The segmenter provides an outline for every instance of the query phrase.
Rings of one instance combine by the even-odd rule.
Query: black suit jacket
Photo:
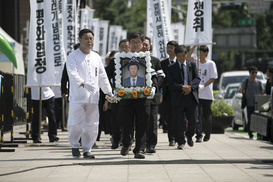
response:
[[[168,66],[170,65],[169,58],[166,59],[162,61],[161,62],[161,67],[166,77],[164,79],[162,83],[163,99],[164,100],[166,100],[170,98],[170,92],[168,88],[167,76],[168,72]]]
[[[160,89],[162,85],[164,77],[160,76],[156,76],[156,77],[152,79],[153,83],[152,85],[156,88],[155,96],[154,97],[151,101],[151,103],[156,104],[160,104]],[[161,71],[161,64],[159,59],[153,56],[151,56],[151,62],[152,66],[151,66],[157,73],[160,69]]]
[[[182,92],[182,87],[184,84],[184,76],[181,72],[179,62],[178,64],[178,61],[172,65],[171,64],[168,68],[167,79],[169,88],[170,86],[171,96],[172,94],[171,99],[172,106],[177,106],[180,104],[181,98],[182,97],[184,96]],[[191,87],[191,91],[190,95],[192,95],[195,99],[198,104],[198,88],[200,81],[200,79],[196,65],[194,62],[186,61],[188,73],[188,85],[192,86]]]

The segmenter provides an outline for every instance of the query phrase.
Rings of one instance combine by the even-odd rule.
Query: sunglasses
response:
[[[257,74],[257,71],[251,71],[252,74]]]

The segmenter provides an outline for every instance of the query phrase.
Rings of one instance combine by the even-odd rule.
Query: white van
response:
[[[219,82],[219,90],[224,90],[228,84],[236,83],[240,83],[244,80],[248,78],[249,78],[249,71],[247,70],[243,70],[241,71],[233,71],[223,72],[221,75]],[[263,73],[259,71],[258,72],[256,78],[257,79],[261,81],[264,85],[266,83],[266,79]]]

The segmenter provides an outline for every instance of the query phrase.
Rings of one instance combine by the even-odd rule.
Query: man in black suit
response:
[[[187,50],[184,45],[180,45],[175,48],[175,53],[178,61],[174,64],[169,66],[168,69],[167,79],[171,92],[171,103],[173,108],[173,114],[175,121],[176,134],[175,139],[178,144],[178,149],[184,149],[186,141],[185,136],[186,134],[188,145],[192,147],[194,144],[192,138],[194,134],[195,127],[197,119],[198,105],[198,88],[200,81],[200,77],[199,77],[197,68],[195,63],[186,60],[187,54]],[[186,122],[185,117],[188,121],[188,126],[186,130]]]
[[[165,76],[163,83],[162,82],[163,100],[161,106],[160,105],[161,109],[160,116],[162,128],[163,128],[163,132],[168,132],[169,146],[174,146],[175,144],[175,134],[174,119],[172,116],[171,97],[170,91],[168,85],[167,79]],[[175,63],[176,61],[176,56],[174,51],[176,46],[178,46],[178,42],[176,41],[169,41],[167,44],[167,53],[169,56],[170,57],[162,61],[161,62],[161,66],[166,76],[167,74],[167,70],[168,66]]]
[[[162,69],[161,68],[160,60],[157,58],[153,56],[151,56],[151,61],[152,67],[155,71],[155,73],[157,77],[156,91],[155,95],[153,99],[150,99],[150,109],[148,126],[147,130],[146,149],[146,153],[154,153],[156,152],[155,148],[157,144],[157,128],[158,114],[158,110],[160,102],[160,91],[159,91],[165,76]],[[151,51],[151,41],[149,37],[145,37],[144,41],[143,42],[143,47],[142,52]]]
[[[129,152],[132,142],[133,137],[131,131],[135,126],[135,147],[133,151],[135,155],[134,158],[140,159],[144,159],[145,157],[143,152],[145,148],[146,138],[146,131],[148,123],[150,108],[150,104],[149,99],[143,98],[136,99],[123,99],[120,101],[119,114],[119,118],[122,124],[122,142],[123,146],[121,150],[121,155],[126,156]],[[131,52],[141,52],[143,45],[144,35],[136,32],[129,35],[129,39]],[[156,88],[157,80],[157,76],[152,74],[152,86]]]

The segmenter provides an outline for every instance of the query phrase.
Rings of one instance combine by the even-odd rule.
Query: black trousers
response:
[[[198,118],[199,122],[197,122],[196,129],[196,138],[202,138],[202,133],[203,131],[206,135],[210,135],[212,131],[212,125],[211,108],[212,100],[199,99],[198,114]]]
[[[191,94],[186,96],[181,97],[181,99],[180,104],[173,109],[173,115],[175,119],[175,124],[176,132],[175,141],[179,144],[177,145],[186,144],[185,135],[191,138],[194,134],[196,123],[198,121],[196,117],[196,112],[198,112],[198,105],[194,97]],[[186,122],[185,118],[187,118],[188,122],[188,127],[186,126]]]
[[[48,133],[49,139],[52,139],[56,137],[57,135],[57,127],[55,115],[54,108],[55,103],[53,102],[55,101],[54,97],[51,97],[50,99],[42,101],[42,108],[44,108],[46,110],[47,116],[49,120],[48,129]],[[32,100],[33,107],[33,111],[34,111],[31,125],[32,129],[32,138],[33,140],[38,139],[39,135],[39,100]]]
[[[157,142],[157,123],[158,113],[159,105],[151,102],[150,105],[149,121],[148,122],[147,133],[146,146],[147,148],[152,147],[154,148],[156,146]]]
[[[54,103],[55,102],[54,108],[56,120],[57,128],[58,129],[60,125],[63,130],[64,126],[63,128],[62,117],[62,98],[55,98],[55,99]]]
[[[167,123],[164,125],[167,125],[168,135],[169,142],[174,141],[175,141],[175,121],[173,115],[172,117],[173,113],[172,110],[174,109],[172,108],[170,99],[167,99],[163,100],[163,101],[161,105],[162,105],[162,110],[160,118],[161,116],[164,123]]]
[[[134,130],[134,120],[135,122],[135,143],[136,141],[135,147],[133,151],[135,153],[140,151],[144,151],[146,142],[146,131],[148,123],[149,115],[149,106],[150,108],[149,100],[145,99],[125,99],[120,101],[119,110],[119,117],[122,127],[122,140],[123,146],[128,147],[131,145],[131,142],[133,138],[132,133],[133,128]]]
[[[111,126],[112,138],[115,143],[119,143],[119,142],[121,138],[121,129],[120,122],[118,117],[119,109],[119,103],[112,103],[111,106],[112,110],[111,117]]]

